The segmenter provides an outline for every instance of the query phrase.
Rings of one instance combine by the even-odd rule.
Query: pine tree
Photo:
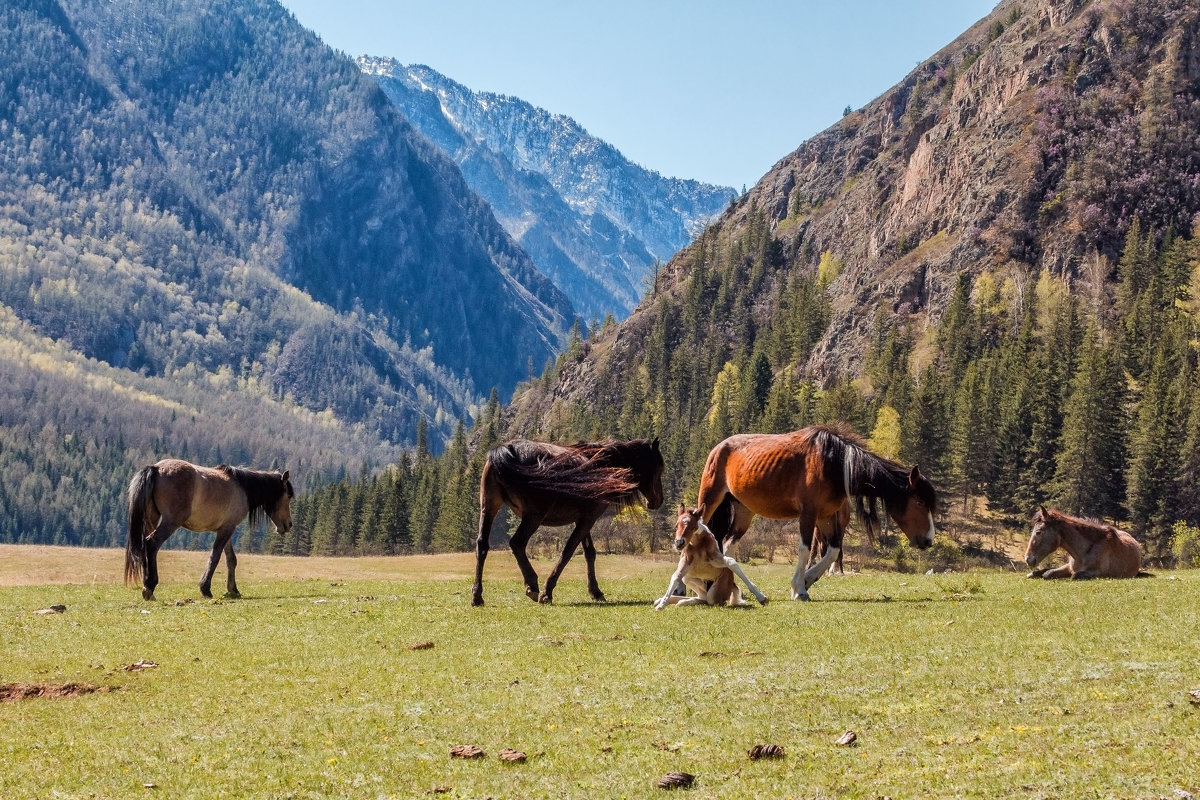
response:
[[[1175,465],[1180,463],[1182,415],[1186,379],[1179,335],[1174,329],[1158,346],[1139,404],[1137,420],[1131,435],[1128,475],[1127,502],[1133,535],[1146,540],[1150,555],[1164,555],[1169,549],[1177,490]]]
[[[1054,479],[1048,488],[1053,502],[1067,513],[1115,519],[1120,518],[1124,499],[1123,466],[1125,458],[1124,379],[1117,352],[1100,341],[1100,332],[1093,323],[1088,329],[1081,350],[1081,358],[1065,405],[1060,451],[1057,458]]]

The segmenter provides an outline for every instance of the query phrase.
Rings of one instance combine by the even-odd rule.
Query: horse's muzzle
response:
[[[676,553],[677,552],[682,552],[682,551],[686,545],[686,539],[681,537],[673,540],[672,546]]]

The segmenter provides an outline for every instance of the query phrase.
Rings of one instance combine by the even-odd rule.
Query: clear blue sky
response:
[[[775,162],[839,119],[845,106],[861,107],[901,80],[907,73],[992,10],[994,0],[776,0],[614,0],[580,3],[569,0],[396,0],[282,0],[302,25],[315,31],[327,44],[348,54],[392,57],[403,63],[423,63],[474,90],[511,94],[552,112],[566,114],[640,164],[670,176],[692,178],[735,187],[752,186]]]

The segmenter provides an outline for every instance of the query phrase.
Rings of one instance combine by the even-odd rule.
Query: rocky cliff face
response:
[[[516,98],[473,91],[422,65],[404,65],[390,59],[362,57],[358,61],[361,70],[374,77],[411,122],[458,163],[471,187],[487,200],[506,229],[569,297],[584,317],[601,319],[609,312],[623,319],[642,296],[644,278],[656,260],[666,261],[729,204],[733,189],[666,177],[628,162],[614,147],[591,136],[570,118],[544,111]]]
[[[714,270],[737,271],[720,256],[754,240],[765,221],[770,258],[744,260],[743,276],[728,279],[759,294],[749,300],[751,325],[729,320],[719,340],[704,342],[699,355],[754,349],[753,332],[774,324],[770,311],[795,274],[815,274],[823,257],[837,277],[827,288],[832,320],[803,368],[819,382],[858,374],[877,310],[913,321],[918,331],[940,317],[960,271],[991,272],[1026,286],[1044,270],[1090,298],[1102,314],[1115,276],[1115,260],[1134,218],[1160,236],[1194,229],[1200,201],[1200,7],[1186,0],[1100,1],[1064,0],[1005,0],[989,15],[918,67],[886,93],[809,140],[783,158],[709,230],[710,236],[680,253],[665,269],[663,302],[682,308],[701,294],[693,284]],[[616,330],[592,343],[591,355],[565,368],[554,391],[556,401],[584,401],[598,393],[591,377],[638,358],[646,350],[656,312],[647,302]],[[541,415],[553,402],[532,392],[526,402]],[[751,273],[766,262],[766,276]]]
[[[723,232],[734,237],[752,210],[763,210],[790,263],[813,266],[828,251],[844,268],[832,288],[835,321],[811,364],[818,374],[852,367],[876,305],[882,304],[893,313],[938,315],[959,270],[1030,276],[1046,269],[1082,290],[1111,277],[1114,260],[1134,214],[1155,231],[1190,231],[1200,206],[1200,146],[1194,137],[1200,125],[1200,12],[1189,2],[1081,2],[1077,0],[1005,0],[987,17],[921,65],[888,92],[810,140],[780,161],[719,223]]]

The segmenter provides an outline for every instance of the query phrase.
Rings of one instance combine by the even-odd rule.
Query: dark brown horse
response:
[[[797,565],[792,581],[792,599],[808,600],[808,589],[841,552],[844,530],[838,511],[853,497],[858,514],[871,535],[880,526],[875,500],[882,500],[888,515],[905,531],[911,544],[922,549],[932,546],[935,534],[933,515],[936,505],[936,491],[915,465],[910,469],[869,451],[859,437],[841,425],[831,427],[815,426],[787,434],[737,434],[721,442],[710,452],[703,472],[697,506],[712,510],[710,516],[729,498],[730,523],[724,527],[725,548],[743,536],[756,514],[774,519],[800,519],[800,542]],[[828,533],[828,547],[820,561],[808,568],[815,526]]]
[[[551,604],[555,585],[576,548],[582,544],[586,563],[589,595],[597,602],[605,599],[597,584],[594,566],[596,551],[589,531],[606,510],[634,505],[640,492],[650,509],[658,509],[663,501],[662,475],[664,466],[658,439],[619,442],[581,443],[565,446],[519,439],[489,450],[480,483],[480,520],[476,545],[477,563],[471,604],[483,606],[482,577],[493,521],[503,505],[511,507],[521,521],[509,544],[522,574],[528,598]],[[541,525],[560,526],[575,523],[561,555],[539,594],[538,577],[527,556],[526,547],[531,536]]]
[[[1084,579],[1101,577],[1118,578],[1147,577],[1151,573],[1141,572],[1141,545],[1126,532],[1104,523],[1071,516],[1040,505],[1032,520],[1032,531],[1025,558],[1027,564],[1032,568],[1061,546],[1070,556],[1066,564],[1053,569],[1034,569],[1026,577],[1048,579],[1063,578]]]
[[[153,600],[158,581],[157,554],[163,543],[180,527],[197,532],[214,531],[216,539],[208,565],[199,585],[203,597],[211,597],[211,581],[222,552],[227,556],[227,596],[239,597],[235,576],[236,559],[232,543],[233,533],[244,518],[249,517],[251,525],[257,525],[264,516],[270,518],[281,535],[291,529],[290,501],[295,496],[288,472],[258,471],[222,465],[215,468],[202,467],[178,459],[166,459],[141,469],[130,482],[128,493],[129,533],[126,550],[125,579],[127,584],[142,579],[144,600]]]

